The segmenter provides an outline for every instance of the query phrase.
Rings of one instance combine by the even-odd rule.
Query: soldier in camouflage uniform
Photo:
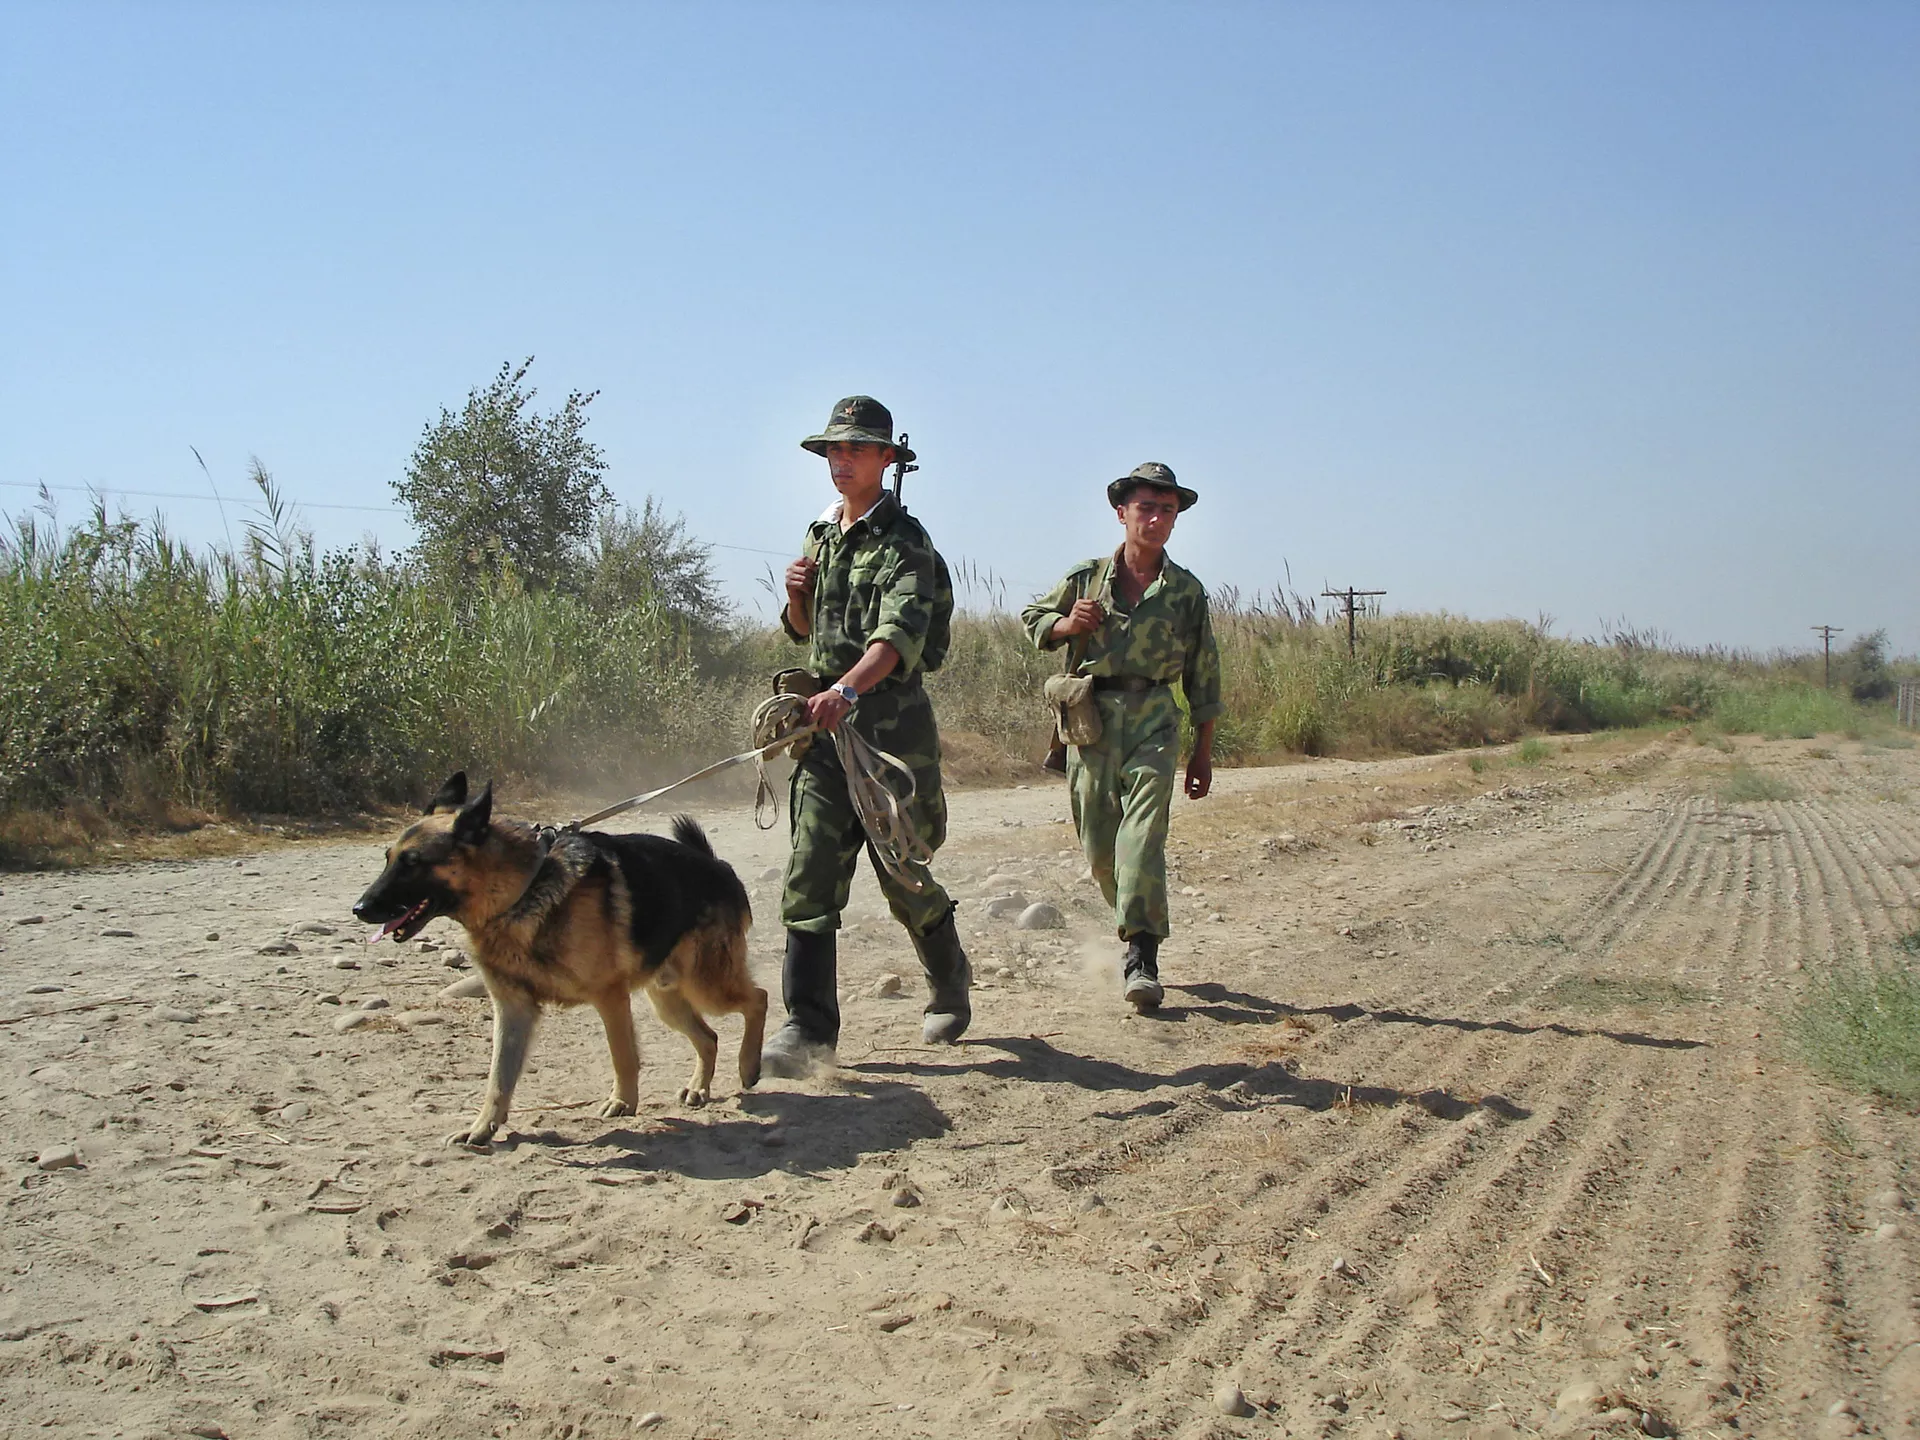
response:
[[[870,397],[854,396],[837,404],[825,431],[800,443],[828,459],[839,500],[808,529],[804,555],[787,569],[783,627],[791,641],[809,646],[807,666],[823,688],[807,701],[811,719],[826,730],[849,723],[872,745],[897,757],[912,770],[917,790],[906,812],[929,849],[938,849],[947,830],[938,731],[922,678],[945,659],[954,600],[946,571],[923,527],[882,486],[887,466],[914,456],[894,444],[891,412]],[[764,1069],[772,1075],[798,1079],[832,1058],[839,1032],[836,935],[866,834],[852,803],[837,747],[824,739],[809,746],[791,778],[791,850],[782,897],[782,921],[788,932],[782,986],[788,1021],[763,1047]],[[903,884],[875,859],[875,873],[891,912],[908,931],[930,987],[922,1034],[930,1044],[957,1041],[970,1022],[970,969],[954,924],[954,902],[924,866],[915,866],[916,887]]]
[[[1092,677],[1102,730],[1098,744],[1070,747],[1068,767],[1072,812],[1090,867],[1126,944],[1123,995],[1137,1010],[1152,1011],[1164,998],[1157,965],[1159,943],[1169,934],[1165,852],[1181,715],[1169,686],[1178,681],[1197,735],[1185,773],[1185,793],[1196,800],[1210,792],[1213,728],[1222,708],[1219,660],[1205,590],[1197,579],[1164,554],[1177,515],[1197,502],[1197,492],[1178,484],[1168,466],[1150,461],[1108,486],[1107,495],[1127,536],[1119,551],[1075,565],[1055,589],[1026,608],[1021,618],[1036,646],[1047,651],[1071,642],[1072,672]]]

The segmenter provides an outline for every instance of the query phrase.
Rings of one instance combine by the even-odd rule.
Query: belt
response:
[[[1168,682],[1157,681],[1141,676],[1093,676],[1092,680],[1093,688],[1097,691],[1121,691],[1129,693],[1144,693],[1151,690],[1164,687]]]

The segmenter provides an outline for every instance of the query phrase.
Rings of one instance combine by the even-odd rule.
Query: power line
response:
[[[220,495],[217,491],[206,494],[155,491],[114,487],[45,484],[38,482],[0,481],[0,485],[30,489],[95,494],[103,496],[129,496],[203,502],[210,500],[246,505],[259,503],[258,498],[245,498]],[[301,501],[303,508],[398,513],[397,507]]]
[[[260,497],[236,497],[223,495],[216,491],[202,494],[108,487],[50,484],[35,482],[0,480],[0,484],[17,488],[91,494],[98,494],[103,497],[128,496],[204,503],[210,501],[257,506]],[[291,502],[298,508],[401,514],[400,507],[350,504],[298,500]],[[710,547],[787,559],[792,558],[792,552],[717,542],[699,541]]]

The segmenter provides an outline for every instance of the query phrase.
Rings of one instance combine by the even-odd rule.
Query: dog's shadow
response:
[[[919,1087],[903,1082],[840,1073],[832,1091],[755,1091],[740,1095],[737,1110],[715,1110],[705,1119],[672,1114],[644,1127],[626,1126],[578,1140],[548,1132],[514,1135],[513,1143],[550,1146],[558,1163],[611,1177],[636,1171],[672,1173],[690,1179],[739,1181],[779,1171],[808,1175],[853,1167],[866,1154],[891,1151],[949,1133],[951,1121]]]

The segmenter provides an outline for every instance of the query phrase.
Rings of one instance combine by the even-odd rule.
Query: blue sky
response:
[[[257,454],[326,543],[409,541],[404,517],[382,507],[425,423],[508,360],[532,355],[544,397],[598,388],[591,426],[623,499],[656,494],[716,551],[729,591],[747,605],[828,497],[824,463],[797,449],[838,396],[864,390],[888,402],[923,454],[907,498],[948,556],[990,569],[1013,604],[1118,537],[1101,488],[1142,459],[1164,459],[1202,493],[1171,549],[1211,585],[1387,588],[1389,607],[1554,618],[1576,635],[1618,618],[1693,643],[1805,646],[1811,623],[1890,630],[1899,650],[1920,651],[1920,7],[1902,3],[1431,3],[1410,4],[0,5],[0,510],[26,508],[32,483],[204,494],[193,445],[231,496]],[[133,498],[196,540],[222,535],[211,502]]]

